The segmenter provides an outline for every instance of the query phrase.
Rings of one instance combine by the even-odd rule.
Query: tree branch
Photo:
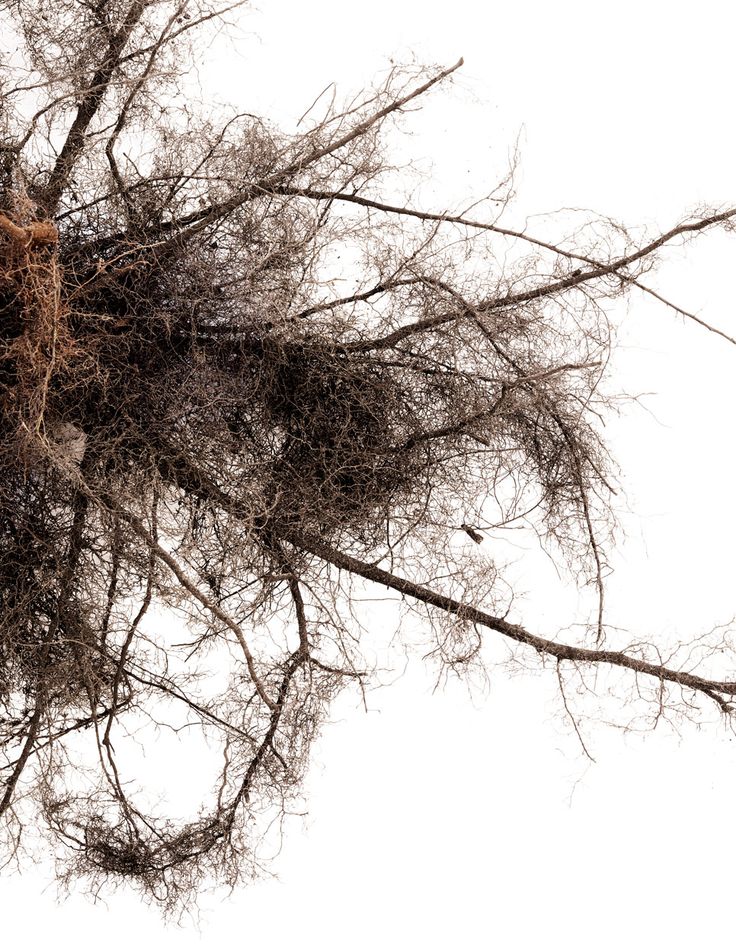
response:
[[[315,536],[302,532],[292,534],[288,540],[294,545],[341,569],[429,605],[492,630],[518,643],[529,646],[542,655],[552,657],[558,661],[569,661],[587,665],[609,665],[649,676],[656,680],[675,684],[710,696],[717,695],[736,696],[736,682],[705,678],[695,674],[670,668],[628,655],[624,652],[578,647],[543,638],[528,631],[523,626],[510,623],[503,617],[494,616],[470,604],[462,602],[387,571],[374,564],[366,563],[336,548]]]
[[[98,110],[115,71],[119,65],[120,56],[128,41],[133,30],[152,0],[133,0],[119,30],[111,36],[105,56],[80,101],[76,115],[47,182],[38,195],[38,201],[50,217],[55,214],[62,194],[68,184],[71,173],[84,147],[88,127]]]

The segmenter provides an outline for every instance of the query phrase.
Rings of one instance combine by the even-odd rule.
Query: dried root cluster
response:
[[[444,504],[451,534],[461,520],[452,507],[476,505],[471,493],[446,489],[512,471],[514,459],[535,459],[552,509],[555,495],[576,491],[580,427],[563,424],[564,409],[551,388],[518,379],[523,375],[477,317],[461,336],[449,330],[400,349],[373,345],[358,321],[346,322],[342,308],[313,322],[285,311],[256,270],[227,288],[236,256],[243,268],[244,247],[217,225],[193,237],[150,241],[156,222],[141,218],[121,235],[93,229],[81,214],[52,225],[26,194],[9,195],[0,233],[2,264],[2,354],[0,394],[4,440],[0,510],[0,700],[12,725],[5,742],[25,736],[44,764],[39,795],[50,828],[76,852],[77,871],[134,879],[154,892],[163,881],[174,894],[216,862],[236,875],[245,801],[260,789],[267,800],[284,798],[298,780],[310,738],[340,681],[354,676],[359,655],[345,648],[332,583],[324,578],[306,539],[370,554],[387,541],[396,547],[436,539]],[[227,773],[216,812],[183,827],[139,813],[119,781],[111,732],[157,693],[197,710],[206,722],[246,718],[240,786]],[[243,696],[239,672],[222,709],[176,686],[144,626],[146,612],[186,604],[197,634],[189,656],[204,657],[223,633],[243,646],[250,687]],[[93,731],[100,753],[103,779],[60,786],[53,778],[52,761],[83,728]],[[276,280],[283,283],[313,254],[312,237],[295,230],[280,239],[293,250],[278,261]],[[286,652],[281,660],[269,647],[258,657],[248,629],[271,615],[270,626],[285,627]],[[427,285],[417,279],[421,296],[396,299],[420,315]],[[481,446],[492,467],[475,468],[468,449]],[[285,596],[291,599],[298,631],[291,640]],[[291,762],[274,746],[277,726],[282,747],[294,746]],[[329,634],[318,659],[320,627]],[[309,609],[304,598],[323,592]]]
[[[674,235],[729,221],[727,213],[690,223],[637,248],[621,228],[581,230],[579,247],[555,246],[501,227],[497,212],[511,200],[506,178],[494,194],[492,222],[383,202],[381,189],[396,188],[384,142],[392,120],[455,70],[391,74],[383,85],[311,119],[296,135],[279,134],[249,114],[203,121],[171,91],[175,53],[193,30],[218,20],[210,2],[16,0],[13,19],[27,59],[23,82],[3,77],[0,164],[0,677],[0,810],[11,856],[31,829],[47,831],[72,875],[132,882],[167,907],[188,899],[209,875],[231,883],[258,870],[258,838],[297,796],[312,741],[338,689],[369,674],[350,580],[378,584],[431,609],[428,629],[445,664],[456,671],[478,660],[480,629],[486,627],[557,662],[611,664],[727,702],[730,689],[603,648],[604,543],[611,519],[607,457],[598,435],[599,385],[610,342],[604,304],[634,285],[658,248]],[[467,558],[458,540],[488,540],[523,524],[596,591],[597,618],[577,646],[545,640],[510,622],[494,564]],[[222,750],[201,803],[167,814],[137,775],[132,741],[153,724],[166,725],[181,740]],[[342,254],[355,263],[347,272],[336,264]]]

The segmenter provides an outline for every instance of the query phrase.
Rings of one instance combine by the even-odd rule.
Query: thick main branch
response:
[[[125,47],[133,30],[149,4],[149,0],[134,0],[129,9],[119,30],[111,36],[104,58],[81,99],[74,119],[47,183],[40,195],[40,201],[48,214],[54,215],[62,194],[68,184],[71,173],[84,147],[88,128],[98,110],[120,61],[121,54]]]

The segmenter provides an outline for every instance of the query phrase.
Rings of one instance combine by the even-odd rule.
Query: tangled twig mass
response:
[[[64,849],[69,872],[99,881],[131,881],[168,907],[187,899],[210,874],[230,884],[258,869],[258,833],[297,796],[310,745],[338,689],[369,677],[351,597],[351,578],[389,588],[427,608],[427,628],[444,663],[455,670],[478,661],[477,633],[488,628],[559,666],[608,665],[651,682],[653,705],[687,692],[729,711],[736,685],[607,647],[603,596],[614,477],[599,433],[600,387],[610,340],[606,304],[635,287],[666,241],[731,222],[735,211],[705,213],[648,242],[634,243],[621,228],[593,229],[574,248],[501,227],[497,211],[509,200],[504,177],[487,221],[400,205],[385,143],[404,106],[448,80],[455,68],[413,75],[395,70],[381,86],[313,118],[307,131],[285,135],[249,115],[198,120],[170,85],[175,50],[221,14],[207,2],[14,2],[5,13],[25,52],[23,69],[2,79],[4,136],[0,181],[0,725],[0,806],[11,856],[40,825]],[[506,596],[491,559],[454,558],[464,539],[485,545],[508,524],[528,524],[596,595],[595,617],[577,645],[542,638],[507,620]],[[126,769],[127,740],[150,720],[222,748],[221,768],[194,818],[168,817]]]

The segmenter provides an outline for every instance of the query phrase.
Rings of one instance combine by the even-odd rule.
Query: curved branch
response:
[[[183,587],[204,607],[235,634],[243,652],[249,674],[258,694],[272,711],[276,708],[275,702],[271,700],[256,670],[254,659],[241,628],[230,615],[211,599],[188,577],[175,559],[160,545],[137,517],[115,506],[111,499],[103,499],[106,505],[131,527],[134,531],[172,572]]]

